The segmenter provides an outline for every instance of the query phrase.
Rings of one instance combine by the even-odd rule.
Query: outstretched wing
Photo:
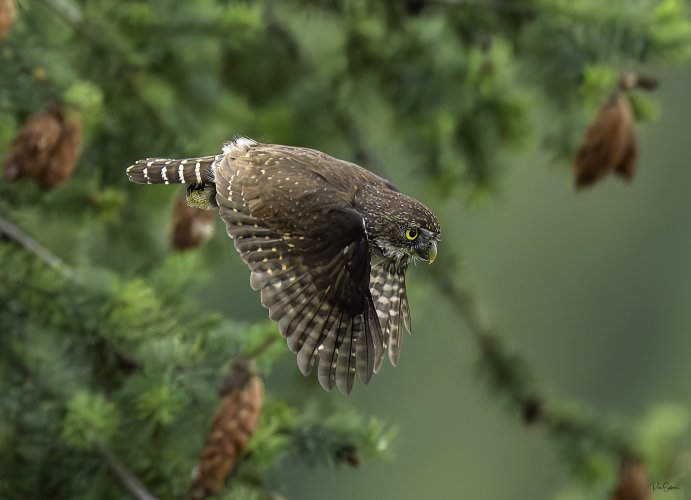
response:
[[[380,258],[374,258],[371,268],[370,287],[371,293],[382,328],[384,339],[384,346],[388,348],[389,359],[393,366],[397,365],[399,359],[402,335],[401,321],[407,331],[411,333],[411,322],[405,282],[405,274],[407,266],[403,265],[399,267],[393,262]],[[374,370],[376,374],[380,369],[384,358],[384,350],[383,349],[376,358]]]
[[[318,378],[321,385],[329,391],[335,384],[345,395],[351,391],[356,371],[362,381],[368,383],[374,370],[375,358],[383,351],[381,330],[369,288],[370,268],[369,250],[362,217],[342,199],[329,192],[311,173],[282,157],[267,155],[238,148],[237,152],[231,150],[218,164],[215,172],[218,204],[229,235],[233,239],[236,248],[251,270],[251,286],[261,291],[261,304],[269,310],[270,318],[276,322],[290,349],[297,354],[298,367],[305,374],[310,373],[317,358],[319,362]]]

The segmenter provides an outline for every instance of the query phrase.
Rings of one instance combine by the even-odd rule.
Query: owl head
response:
[[[420,259],[432,263],[437,255],[437,245],[441,233],[438,219],[429,209],[417,200],[399,192],[379,193],[381,203],[389,206],[380,212],[382,216],[373,226],[373,232],[370,236],[384,257],[398,261],[408,261],[412,259]]]

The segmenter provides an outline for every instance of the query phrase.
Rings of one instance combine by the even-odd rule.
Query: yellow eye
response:
[[[419,234],[417,229],[414,228],[406,230],[406,237],[409,241],[413,241],[417,238]]]

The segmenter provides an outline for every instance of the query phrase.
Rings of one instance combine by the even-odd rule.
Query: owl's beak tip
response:
[[[431,242],[428,255],[428,262],[430,265],[436,260],[437,254],[437,247],[436,242]]]

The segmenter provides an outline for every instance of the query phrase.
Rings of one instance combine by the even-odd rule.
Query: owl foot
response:
[[[187,186],[185,199],[187,204],[192,207],[207,210],[218,208],[215,197],[216,197],[216,189],[214,184],[195,183]]]

